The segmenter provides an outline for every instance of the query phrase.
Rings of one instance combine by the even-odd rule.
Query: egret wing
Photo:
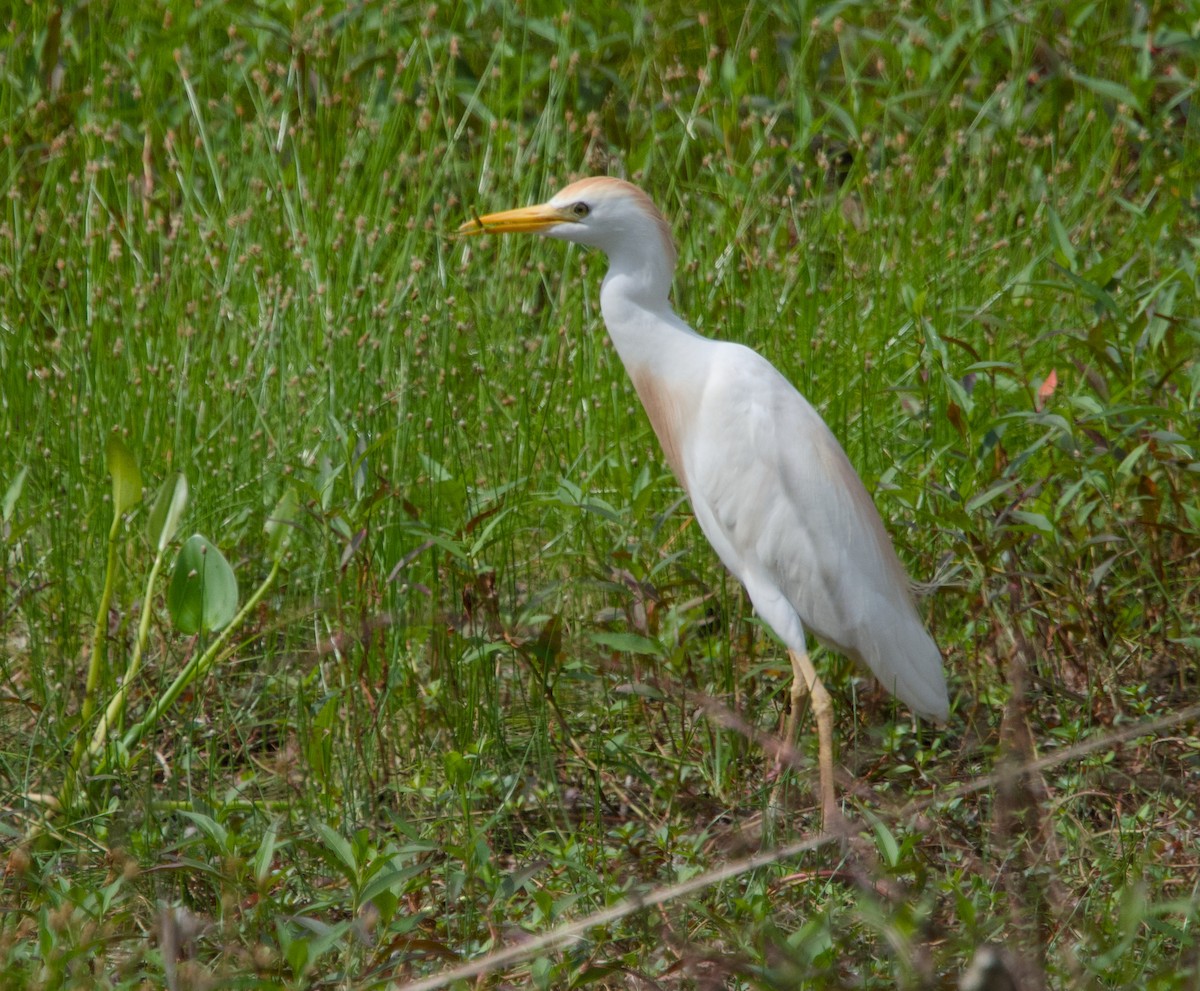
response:
[[[866,665],[882,683],[919,714],[939,721],[946,718],[948,706],[941,656],[913,607],[908,581],[874,505],[837,440],[816,411],[773,366],[753,350],[724,343],[714,352],[695,418],[680,451],[689,491],[699,522],[725,564],[745,583],[757,602],[773,593],[791,606],[800,622],[826,643]],[[774,605],[765,619],[788,641],[787,625]]]

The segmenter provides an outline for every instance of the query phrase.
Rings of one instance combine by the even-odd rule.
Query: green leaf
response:
[[[899,844],[896,838],[882,821],[876,820],[874,824],[874,830],[876,837],[876,846],[885,865],[891,868],[897,867],[900,862],[900,851]]]
[[[279,500],[264,524],[264,530],[268,538],[268,551],[273,561],[279,561],[289,546],[295,525],[295,521],[299,514],[299,503],[295,488],[289,487]]]
[[[1037,530],[1047,534],[1054,534],[1054,527],[1044,514],[1019,510],[1014,510],[1011,515],[1013,519],[1023,526]]]
[[[600,965],[591,965],[587,967],[576,977],[571,981],[571,988],[581,987],[601,981],[606,981],[616,974],[624,973],[626,969],[623,963],[611,963]]]
[[[277,823],[272,823],[265,832],[255,855],[252,865],[255,879],[260,889],[265,887],[269,878],[277,844],[278,832]]]
[[[303,956],[297,955],[300,965],[299,976],[311,969],[320,958],[342,940],[352,923],[348,921],[337,923],[332,925],[310,916],[297,915],[293,917],[293,921],[299,928],[304,929],[313,934],[311,939],[298,939],[293,945],[303,942],[305,949]]]
[[[19,471],[6,490],[3,500],[0,504],[0,521],[10,522],[15,505],[21,494],[28,471],[27,465]]]
[[[147,525],[148,539],[158,552],[165,550],[176,533],[180,519],[187,504],[188,492],[188,484],[185,476],[180,472],[164,481],[158,492]]]
[[[114,514],[120,516],[137,504],[142,499],[142,482],[139,469],[133,455],[123,441],[114,434],[108,436],[106,448],[106,464],[113,481],[113,492]]]
[[[1128,453],[1117,468],[1117,474],[1120,476],[1127,476],[1132,475],[1137,463],[1144,453],[1148,450],[1149,442],[1143,442]]]
[[[1112,80],[1089,76],[1072,71],[1069,78],[1075,83],[1103,98],[1122,104],[1136,111],[1141,112],[1141,100],[1127,87]]]
[[[668,698],[663,691],[655,686],[636,682],[616,685],[613,690],[614,694],[625,695],[631,695],[659,701],[664,701]]]
[[[520,868],[505,876],[501,880],[499,888],[495,895],[495,899],[509,899],[525,886],[548,866],[548,862],[544,860],[537,860]]]
[[[469,783],[472,773],[470,764],[464,756],[459,751],[449,750],[443,756],[443,762],[446,774],[452,785],[457,788],[463,787]]]
[[[331,865],[337,867],[352,884],[357,884],[359,873],[359,866],[351,843],[333,828],[323,823],[317,823],[315,828],[323,840],[326,847],[334,856],[325,858]]]
[[[444,482],[452,479],[453,475],[441,464],[423,453],[418,452],[418,457],[432,482]]]
[[[227,625],[236,613],[238,601],[238,591],[236,579],[232,569],[218,548],[201,535],[195,534],[186,541],[178,554],[167,599],[168,608],[177,629],[186,634],[218,630]]]
[[[1091,299],[1099,307],[1103,309],[1115,319],[1119,320],[1123,319],[1123,315],[1112,294],[1088,279],[1083,278],[1061,265],[1056,266],[1069,281]]]
[[[662,646],[654,640],[634,633],[626,632],[587,631],[586,636],[596,644],[621,652],[654,656],[661,656],[663,652]]]
[[[283,957],[291,968],[295,977],[300,977],[307,967],[309,962],[309,948],[307,940],[295,937],[281,918],[276,918],[276,925],[278,940]]]
[[[974,496],[966,502],[965,509],[966,513],[973,513],[1002,495],[1012,490],[1017,484],[1015,480],[1004,480],[993,485],[985,491]]]
[[[220,852],[225,853],[230,851],[229,835],[227,831],[221,824],[206,814],[184,809],[179,810],[181,815],[191,820],[196,827],[207,836],[212,843]]]
[[[403,894],[407,883],[412,878],[428,872],[430,868],[426,862],[418,862],[402,868],[386,870],[382,871],[370,880],[359,895],[359,900],[364,903],[378,899],[383,892],[390,892],[396,895]]]
[[[1073,272],[1076,267],[1077,258],[1076,253],[1064,224],[1056,211],[1051,206],[1048,210],[1049,226],[1052,240],[1060,261],[1064,268]]]

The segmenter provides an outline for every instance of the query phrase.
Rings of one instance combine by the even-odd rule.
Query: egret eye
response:
[[[581,219],[587,217],[590,212],[590,208],[585,202],[577,202],[572,206],[571,211],[576,218]]]

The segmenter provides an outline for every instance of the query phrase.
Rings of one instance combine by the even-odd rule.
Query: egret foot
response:
[[[800,709],[805,696],[811,697],[812,707],[818,730],[818,785],[817,796],[821,806],[823,832],[843,836],[850,835],[850,826],[837,801],[833,767],[833,711],[830,697],[814,668],[806,652],[788,650],[793,668],[790,707],[783,738],[789,748],[794,747]],[[781,770],[785,761],[781,752],[769,777],[776,779],[770,803],[775,806],[781,783]]]

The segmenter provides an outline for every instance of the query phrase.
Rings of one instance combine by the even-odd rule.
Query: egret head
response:
[[[640,255],[650,250],[670,270],[674,268],[676,253],[666,220],[647,195],[632,184],[612,177],[591,177],[570,184],[545,203],[487,215],[466,222],[459,229],[460,234],[529,232],[599,248],[612,259]]]

